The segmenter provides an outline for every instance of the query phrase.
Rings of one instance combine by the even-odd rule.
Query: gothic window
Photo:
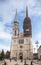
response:
[[[16,35],[16,29],[15,31],[15,37]]]
[[[24,39],[20,39],[19,42],[19,44],[23,44],[24,43]]]

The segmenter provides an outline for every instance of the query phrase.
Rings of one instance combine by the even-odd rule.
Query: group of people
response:
[[[7,65],[6,61],[4,59],[4,64],[2,65]],[[33,65],[33,61],[31,61],[31,65]],[[24,64],[25,65],[26,65],[26,58]],[[23,62],[23,59],[21,59],[21,62]],[[10,61],[11,63],[11,58]]]

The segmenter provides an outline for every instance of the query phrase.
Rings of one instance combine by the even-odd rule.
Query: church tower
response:
[[[19,28],[18,17],[17,9],[16,8],[16,13],[14,22],[13,33],[14,36],[18,36],[19,34]]]
[[[14,23],[13,30],[11,45],[11,49],[10,58],[15,59],[32,59],[33,54],[32,43],[32,39],[31,35],[32,37],[31,25],[31,21],[29,17],[28,16],[28,10],[26,6],[26,16],[24,20],[23,27],[23,34],[20,33],[19,28],[18,18],[17,9],[16,12]]]
[[[16,54],[17,50],[16,52],[17,48],[17,39],[19,36],[19,28],[18,17],[17,8],[16,11],[14,23],[13,27],[12,36],[11,47],[10,54],[10,58],[12,58],[16,57],[16,56],[17,52]]]
[[[24,36],[28,36],[26,37],[31,36],[32,36],[31,25],[31,21],[29,17],[28,16],[28,8],[26,6],[26,16],[24,20],[23,27]]]

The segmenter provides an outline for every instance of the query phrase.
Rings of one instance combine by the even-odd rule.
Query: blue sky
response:
[[[19,27],[21,26],[20,31],[21,31],[21,28],[23,32],[22,26],[23,26],[23,22],[26,14],[26,6],[28,6],[28,15],[29,15],[29,17],[31,18],[31,23],[32,23],[32,43],[33,43],[33,47],[35,47],[35,41],[37,41],[38,40],[39,41],[39,45],[41,45],[41,0],[0,0],[0,50],[4,49],[6,51],[6,50],[10,50],[10,45],[11,45],[12,28],[13,28],[14,19],[15,19],[16,7],[18,11],[18,21],[20,26]],[[21,26],[22,25],[22,26]]]

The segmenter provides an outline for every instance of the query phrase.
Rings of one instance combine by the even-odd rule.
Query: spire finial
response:
[[[26,17],[28,17],[28,7],[26,5]]]
[[[16,21],[18,21],[18,16],[17,9],[16,9],[15,20]]]

